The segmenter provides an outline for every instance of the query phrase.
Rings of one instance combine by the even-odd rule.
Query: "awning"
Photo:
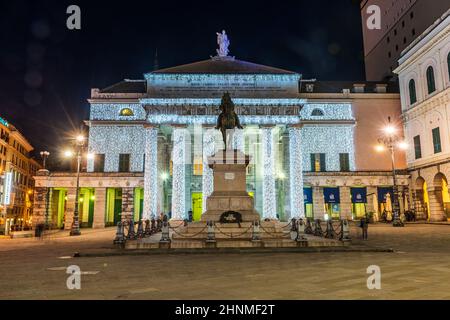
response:
[[[351,193],[352,203],[367,203],[367,189],[365,188],[351,188]]]
[[[303,189],[304,195],[304,203],[307,204],[312,204],[313,202],[313,196],[312,188],[305,188]]]
[[[390,196],[392,200],[394,195],[393,192],[393,187],[378,187],[378,202],[381,203],[386,203],[386,200],[388,193]]]
[[[339,188],[324,188],[324,197],[325,203],[333,204],[336,203],[340,203],[340,193]]]

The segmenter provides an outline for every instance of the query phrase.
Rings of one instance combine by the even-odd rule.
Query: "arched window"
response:
[[[429,66],[426,72],[427,83],[428,87],[428,94],[430,94],[436,91],[435,81],[434,70],[432,66]]]
[[[412,105],[416,103],[417,101],[416,88],[414,79],[411,79],[409,82],[409,88],[410,104]]]
[[[129,108],[123,108],[122,110],[121,108],[120,115],[121,116],[132,116],[134,115],[133,111]]]
[[[314,109],[311,114],[311,116],[324,116],[324,112],[320,109]]]
[[[447,57],[447,65],[448,69],[449,79],[450,81],[450,51]]]

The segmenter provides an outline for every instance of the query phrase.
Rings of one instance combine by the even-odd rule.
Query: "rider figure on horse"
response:
[[[219,116],[216,129],[218,129],[221,131],[226,150],[229,149],[233,149],[233,137],[235,128],[242,129],[244,128],[240,124],[239,119],[235,111],[235,107],[228,92],[223,95],[220,107],[221,112]]]

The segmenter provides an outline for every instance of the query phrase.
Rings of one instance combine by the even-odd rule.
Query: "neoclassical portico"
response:
[[[178,123],[151,123],[146,126],[146,149],[144,179],[145,183],[144,192],[144,216],[149,218],[159,214],[158,209],[164,206],[157,203],[158,178],[165,173],[158,171],[158,166],[155,160],[158,149],[157,141],[158,131],[163,125],[170,133],[172,146],[170,155],[171,171],[171,219],[187,219],[187,212],[193,208],[190,206],[192,193],[187,186],[187,181],[192,173],[190,166],[195,159],[194,150],[201,150],[201,178],[202,212],[206,211],[206,198],[213,192],[213,184],[212,171],[208,165],[208,157],[212,156],[216,151],[224,148],[219,131],[214,129],[214,125],[208,122],[208,117],[199,117],[195,120],[207,122],[188,124],[189,117],[178,116]],[[286,117],[271,116],[272,124],[261,117],[243,117],[244,130],[235,130],[233,147],[250,155],[254,172],[258,186],[249,187],[249,191],[261,202],[260,213],[263,218],[277,219],[277,198],[276,181],[281,172],[289,180],[291,190],[303,190],[302,170],[301,135],[300,116],[292,116],[287,119],[293,126],[285,127]],[[302,204],[303,192],[297,193],[292,196],[290,207],[296,211],[288,215],[303,216]],[[286,162],[285,168],[279,168],[275,164],[285,157],[280,152],[280,145],[279,138],[286,133],[290,142],[285,147],[290,159],[282,160]],[[149,114],[148,122],[155,121]],[[293,170],[289,170],[291,161]],[[295,106],[300,109],[301,105]],[[258,194],[257,189],[262,191]],[[200,143],[200,147],[195,144]]]

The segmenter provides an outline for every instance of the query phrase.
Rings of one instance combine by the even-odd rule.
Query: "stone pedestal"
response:
[[[237,150],[221,150],[213,156],[208,158],[208,164],[213,171],[214,183],[214,192],[206,199],[206,211],[202,216],[201,221],[213,221],[217,222],[221,220],[222,215],[230,212],[239,213],[243,222],[252,222],[260,219],[260,216],[254,207],[254,199],[247,194],[246,187],[246,168],[249,163],[250,157]]]

